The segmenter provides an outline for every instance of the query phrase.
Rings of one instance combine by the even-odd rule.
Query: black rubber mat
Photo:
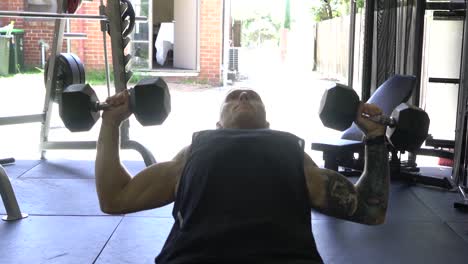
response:
[[[60,159],[58,160],[45,160],[40,164],[29,171],[20,178],[53,179],[94,179],[94,170],[95,162],[91,160],[72,160]],[[143,161],[124,161],[122,162],[127,169],[131,175],[134,175],[146,167]]]
[[[105,215],[100,211],[94,179],[26,179],[20,178],[10,181],[15,192],[19,206],[22,212],[35,215],[75,215],[88,216]],[[0,206],[0,214],[5,214],[4,207]]]
[[[72,264],[93,263],[111,235],[123,217],[74,217],[50,216],[46,217],[40,216],[31,216],[18,222],[6,222],[0,221],[0,247],[1,263],[22,263],[63,263]]]
[[[468,243],[468,222],[449,222],[448,225],[461,237]]]
[[[464,212],[458,210],[453,207],[453,202],[461,200],[461,195],[457,192],[450,192],[444,189],[434,188],[430,187],[416,186],[411,189],[414,194],[424,203],[426,207],[433,211],[436,215],[446,222],[468,222],[468,213]]]
[[[313,221],[313,230],[319,251],[325,263],[355,264],[373,264],[377,263],[388,264],[413,264],[417,263],[432,264],[448,263],[453,264],[466,264],[468,257],[468,245],[463,239],[456,235],[450,227],[444,223],[440,222],[433,223],[429,222],[399,222],[389,223],[379,226],[369,226],[339,220],[335,221]]]
[[[118,227],[104,250],[101,254],[96,262],[98,264],[102,264],[107,263],[111,264],[118,263],[154,263],[154,259],[160,252],[169,233],[173,223],[173,219],[140,217],[125,217]]]
[[[40,164],[43,161],[39,160],[16,160],[15,163],[4,165],[3,166],[9,178],[17,178],[21,176],[25,173],[29,171]]]
[[[68,216],[72,215],[89,216],[105,215],[100,209],[94,179],[13,179],[11,182],[21,211],[29,214],[38,215],[63,215]],[[141,216],[164,217],[171,218],[173,205],[172,203],[164,207],[140,212],[128,215]],[[4,207],[0,205],[0,214],[6,214]]]

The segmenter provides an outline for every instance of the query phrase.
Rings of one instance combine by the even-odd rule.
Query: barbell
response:
[[[381,115],[372,117],[363,116],[373,121],[387,126],[386,135],[389,142],[395,149],[413,151],[418,150],[427,137],[430,120],[428,114],[420,108],[403,103],[395,108],[390,116]],[[334,129],[342,131],[350,127],[355,120],[360,102],[359,98],[356,92],[348,87],[340,84],[338,84],[325,91],[322,97],[319,109],[319,116],[324,126]]]
[[[105,15],[94,15],[84,14],[62,13],[45,12],[23,11],[8,11],[0,10],[0,17],[11,17],[26,18],[49,19],[75,19],[98,20],[108,20],[108,17]],[[147,21],[148,18],[144,16],[135,16],[135,21]]]
[[[59,107],[59,114],[66,128],[73,132],[89,131],[100,118],[100,111],[110,107],[107,103],[99,102],[96,94],[89,84],[72,84],[62,92]],[[129,104],[130,110],[134,115],[139,123],[144,126],[159,125],[163,123],[171,111],[171,100],[168,86],[162,78],[150,78],[142,80],[133,88],[128,89],[129,95]]]

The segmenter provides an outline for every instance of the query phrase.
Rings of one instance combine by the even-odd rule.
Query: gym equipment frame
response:
[[[107,57],[106,35],[108,31],[111,39],[115,90],[116,93],[127,89],[127,83],[132,73],[125,70],[125,58],[124,49],[130,40],[121,36],[124,28],[121,16],[121,0],[107,0],[107,9],[102,0],[100,2],[99,15],[81,15],[58,13],[18,12],[0,11],[0,16],[44,18],[48,19],[52,18],[56,19],[55,24],[53,42],[50,59],[48,67],[48,74],[46,84],[46,91],[44,103],[43,113],[31,115],[0,117],[0,126],[5,125],[20,124],[36,122],[41,122],[40,143],[41,159],[45,159],[46,150],[73,149],[96,149],[97,141],[50,141],[48,139],[54,101],[51,97],[51,91],[54,91],[57,77],[56,60],[62,50],[66,22],[65,18],[80,19],[92,19],[101,21],[101,29],[103,36],[104,57],[106,68],[107,85],[109,90],[109,68]],[[27,214],[21,213],[15,195],[8,177],[0,163],[0,192],[8,215],[2,219],[7,220],[17,220],[28,216]],[[144,161],[147,166],[156,163],[154,156],[147,148],[138,142],[129,139],[129,121],[127,120],[120,127],[121,140],[120,144],[122,149],[131,149],[135,150],[141,154]],[[66,0],[57,1],[57,10],[62,10]],[[148,20],[144,17],[136,17],[135,20]]]
[[[60,18],[94,19],[100,20],[102,24],[101,29],[105,37],[108,28],[110,31],[114,74],[115,80],[115,91],[119,92],[127,89],[127,82],[131,74],[127,73],[124,65],[125,57],[123,52],[124,44],[122,37],[122,29],[120,5],[120,0],[108,0],[107,16],[104,15],[105,6],[101,0],[100,15],[84,15],[52,13],[30,12],[20,12],[0,11],[0,16],[14,16],[44,18],[56,18],[51,58],[48,67],[48,75],[46,85],[46,91],[44,109],[42,114],[22,116],[0,117],[0,125],[23,124],[21,123],[42,122],[41,133],[41,158],[45,159],[45,151],[56,149],[96,149],[96,141],[85,142],[87,141],[69,142],[48,141],[48,139],[53,103],[50,97],[51,91],[55,90],[56,76],[56,59],[60,54],[64,36],[65,20]],[[140,152],[146,165],[150,165],[156,162],[151,152],[139,143],[129,139],[129,124],[127,120],[121,127],[121,143],[122,149],[133,149]],[[106,38],[104,37],[104,53],[106,64],[108,68],[107,55]],[[58,6],[57,10],[61,10],[64,1],[58,1]],[[138,17],[137,20],[146,20],[146,17]]]

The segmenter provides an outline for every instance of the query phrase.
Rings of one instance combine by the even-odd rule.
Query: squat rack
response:
[[[124,54],[124,48],[131,41],[129,37],[123,37],[122,33],[125,27],[122,22],[121,13],[121,0],[107,0],[107,7],[104,5],[103,0],[100,1],[99,15],[87,15],[67,14],[62,11],[64,4],[67,0],[59,0],[57,4],[58,13],[25,12],[5,11],[0,11],[0,16],[13,17],[29,17],[46,19],[51,18],[55,19],[53,42],[48,68],[48,73],[46,81],[46,91],[43,112],[39,114],[16,116],[0,117],[0,126],[5,125],[20,124],[37,122],[41,122],[40,143],[41,159],[45,159],[46,150],[73,149],[96,149],[97,145],[97,141],[49,141],[48,137],[54,102],[51,97],[52,92],[56,89],[57,76],[56,59],[61,53],[64,36],[64,32],[67,18],[99,20],[101,23],[101,29],[103,36],[104,57],[106,68],[107,85],[109,90],[109,66],[107,60],[106,35],[108,31],[111,39],[113,68],[115,91],[117,93],[127,89],[127,83],[132,76],[132,72],[126,70],[126,66],[129,56]],[[7,213],[3,220],[17,220],[28,216],[26,214],[21,213],[8,177],[0,163],[0,191]],[[154,156],[147,148],[137,141],[130,140],[129,133],[129,121],[127,120],[120,126],[120,149],[131,149],[135,150],[141,154],[144,161],[147,166],[156,163]],[[135,17],[135,20],[147,20],[147,17]]]
[[[425,1],[419,11],[423,14],[426,10],[443,11],[448,11],[451,13],[460,13],[463,17],[462,57],[460,63],[460,70],[459,79],[447,78],[435,78],[429,77],[428,81],[434,83],[445,83],[458,84],[459,88],[457,108],[457,113],[455,133],[455,141],[450,142],[451,147],[455,149],[453,158],[454,162],[451,178],[452,183],[461,196],[461,201],[455,201],[453,207],[467,211],[468,209],[468,198],[467,194],[468,190],[468,107],[468,17],[467,0],[460,2],[447,1],[441,2],[433,2]],[[419,102],[419,94],[416,99]]]
[[[464,20],[462,44],[462,54],[460,70],[459,90],[457,111],[457,115],[455,135],[455,148],[459,148],[459,150],[455,151],[453,173],[453,178],[456,183],[461,196],[462,196],[462,200],[454,203],[454,207],[468,210],[468,198],[467,194],[468,190],[468,145],[467,147],[468,139],[468,10],[467,10],[466,1],[463,3],[458,3],[457,9],[464,11]]]

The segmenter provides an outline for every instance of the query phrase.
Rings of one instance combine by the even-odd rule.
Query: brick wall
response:
[[[0,19],[0,26],[6,25],[12,20],[16,20],[15,28],[20,28],[25,30],[24,39],[24,52],[25,66],[30,67],[41,66],[41,51],[39,42],[42,41],[49,45],[49,49],[46,54],[47,59],[50,55],[51,49],[53,44],[53,40],[55,25],[54,20],[34,19],[20,19],[4,17]],[[85,40],[71,40],[71,52],[77,54],[85,65],[87,69],[100,69],[104,70],[104,56],[102,34],[99,21],[95,20],[82,20],[70,19],[70,31],[76,33],[86,33],[88,38]],[[23,0],[0,1],[0,10],[27,10],[27,5]],[[81,7],[76,14],[99,14],[99,1],[93,1],[91,2],[83,2]],[[111,57],[110,38],[107,38],[108,42],[108,51],[109,63],[112,62]],[[62,47],[62,52],[67,52],[67,41],[64,40]]]
[[[24,0],[11,0],[7,1],[1,1],[0,4],[0,10],[14,11],[23,10],[24,10]],[[0,17],[0,27],[2,27],[9,24],[11,20],[15,21],[15,27],[20,28],[22,28],[24,24],[24,20],[20,18],[19,18]]]
[[[201,0],[200,23],[200,73],[197,79],[203,82],[207,82],[214,85],[219,85],[222,77],[221,72],[222,44],[222,8],[223,0]],[[92,69],[104,70],[104,56],[102,34],[99,21],[95,20],[73,20],[72,18],[70,31],[76,33],[83,33],[87,34],[87,39],[83,40],[71,40],[71,52],[77,54],[85,65],[87,70]],[[43,40],[52,47],[53,42],[54,24],[53,20],[23,19],[14,19],[16,22],[15,27],[25,29],[24,43],[25,63],[28,66],[40,66],[41,62],[41,51],[38,41]],[[25,10],[25,0],[10,0],[8,1],[0,1],[0,10]],[[78,14],[99,14],[99,1],[93,1],[91,2],[83,2]],[[111,63],[111,51],[110,36],[107,41],[109,65]],[[10,22],[10,18],[1,18],[0,23],[1,27]],[[63,53],[67,50],[66,42],[64,40],[63,47]],[[51,53],[49,49],[47,56]]]
[[[81,40],[71,40],[71,52],[77,54],[84,63],[85,63],[86,69],[96,69],[104,71],[105,67],[103,43],[103,35],[101,29],[100,22],[96,20],[73,20],[71,23],[71,27],[70,31],[74,33],[83,33],[87,34],[87,39]],[[83,2],[81,7],[76,14],[86,14],[99,15],[99,9],[100,1],[93,1],[91,2]],[[107,39],[107,51],[108,63],[112,64],[112,53],[111,48],[110,37],[107,33],[106,41]]]
[[[41,66],[41,51],[39,42],[42,41],[52,47],[53,41],[54,25],[54,21],[50,20],[26,18],[18,18],[2,17],[0,20],[0,26],[4,26],[10,23],[10,21],[15,21],[14,28],[24,29],[24,40],[23,44],[24,60],[26,67]],[[10,0],[0,2],[0,10],[17,11],[23,11],[27,9],[27,5],[25,0]],[[47,58],[50,53],[50,48],[47,52]],[[64,50],[66,50],[65,42],[64,44]]]
[[[0,10],[9,10],[9,1],[0,1]],[[6,25],[9,20],[9,18],[4,17],[0,17],[0,27],[2,27]]]
[[[221,69],[222,47],[222,20],[223,16],[222,11],[223,0],[201,0],[200,19],[200,72],[199,79],[203,80],[207,80],[210,84],[217,85],[221,82]]]
[[[45,30],[47,30],[49,22],[44,21],[18,18],[2,17],[0,20],[0,26],[2,27],[9,24],[11,21],[15,21],[14,28],[25,29],[24,36],[24,50],[25,64],[28,65],[40,65],[40,50],[38,42],[40,38],[37,36]],[[0,10],[15,11],[21,11],[25,10],[27,6],[24,0],[11,0],[9,1],[2,1],[0,4]],[[51,40],[53,36],[49,35],[47,40]],[[53,29],[50,29],[50,35],[53,31]]]
[[[100,30],[100,22],[96,20],[84,20],[70,19],[70,32],[75,33],[83,33],[87,34],[87,39],[81,40],[73,39],[69,42],[71,43],[70,52],[76,54],[85,65],[87,71],[95,69],[104,70],[104,64],[102,34]],[[25,63],[29,66],[38,66],[41,62],[41,55],[38,42],[43,39],[52,49],[55,24],[54,20],[34,20],[25,24],[26,31],[25,38]],[[83,2],[80,9],[75,13],[80,14],[99,14],[99,1]],[[62,46],[62,52],[67,52],[68,49],[66,40],[64,40]],[[50,55],[50,48],[47,53],[48,58]],[[110,46],[109,37],[108,39],[108,48]],[[111,57],[109,48],[109,58]]]
[[[41,47],[39,42],[43,42],[49,46],[49,49],[46,50],[46,60],[50,55],[53,44],[54,28],[54,20],[26,20],[23,28],[25,29],[24,42],[24,51],[25,65],[28,67],[41,66]],[[62,44],[63,51],[66,51],[66,43]]]

